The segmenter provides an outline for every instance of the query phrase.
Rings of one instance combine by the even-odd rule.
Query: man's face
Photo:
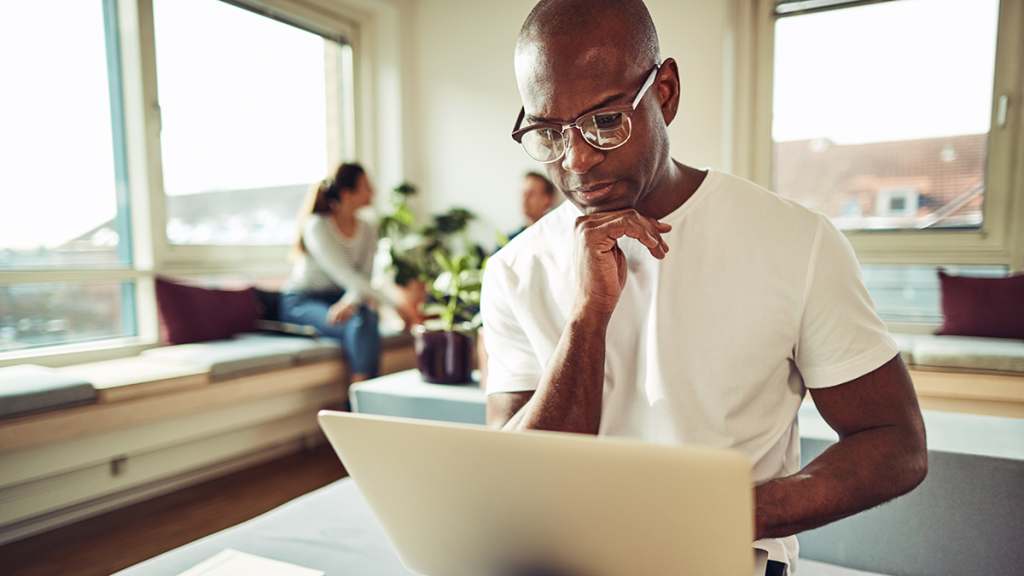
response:
[[[527,218],[529,225],[540,219],[548,210],[553,202],[553,196],[548,193],[546,183],[536,176],[525,176],[523,184],[523,210],[524,214]]]
[[[543,121],[570,124],[584,114],[603,107],[631,103],[651,69],[646,62],[640,62],[623,47],[632,44],[624,39],[625,29],[611,22],[595,40],[562,37],[520,46],[515,59],[516,74],[526,113],[525,124]],[[586,143],[575,127],[565,131],[568,137],[565,155],[557,161],[544,165],[552,182],[585,214],[634,207],[643,212],[644,203],[655,200],[649,196],[663,174],[668,157],[666,118],[661,114],[657,80],[633,113],[631,137],[623,146],[612,150],[599,150]]]

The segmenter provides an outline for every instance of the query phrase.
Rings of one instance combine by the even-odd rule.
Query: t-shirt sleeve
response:
[[[848,240],[825,216],[821,215],[809,259],[800,335],[795,354],[796,363],[808,388],[824,388],[848,382],[873,371],[893,358],[898,352],[898,348],[875,310],[874,304],[865,286],[858,261]]]
[[[520,292],[516,276],[499,258],[492,258],[488,263],[484,275],[481,304],[484,332],[484,341],[488,356],[486,387],[488,394],[499,392],[515,392],[536,390],[544,372],[528,336],[529,326],[524,326],[516,311],[526,309],[521,301],[518,307],[511,301],[514,295]]]

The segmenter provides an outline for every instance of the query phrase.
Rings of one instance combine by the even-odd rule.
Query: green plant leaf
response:
[[[429,316],[440,316],[446,312],[447,306],[443,304],[436,302],[426,302],[422,307],[423,313]]]

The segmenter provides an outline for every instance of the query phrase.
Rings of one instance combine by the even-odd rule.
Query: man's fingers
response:
[[[660,259],[664,258],[669,249],[661,235],[670,230],[672,226],[641,215],[634,210],[625,210],[584,216],[577,220],[577,227],[582,227],[586,236],[599,243],[603,240],[613,242],[622,236],[626,236],[636,239],[647,248],[653,256]]]

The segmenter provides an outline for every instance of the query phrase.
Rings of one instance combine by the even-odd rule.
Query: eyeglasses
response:
[[[512,137],[515,141],[521,143],[528,155],[542,163],[550,163],[559,160],[565,153],[568,137],[565,131],[571,128],[577,128],[587,143],[598,150],[611,150],[626,144],[631,134],[631,116],[647,91],[653,84],[660,66],[654,67],[631,104],[607,107],[584,115],[568,125],[553,123],[536,123],[520,129],[525,116],[525,108],[522,108],[513,130]]]

